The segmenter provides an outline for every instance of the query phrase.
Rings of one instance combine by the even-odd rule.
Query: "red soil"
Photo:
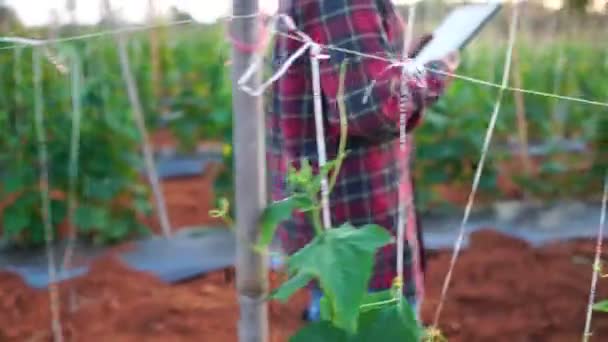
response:
[[[522,242],[487,230],[473,235],[471,248],[462,254],[455,270],[453,282],[441,319],[441,326],[451,341],[460,342],[579,341],[582,334],[591,273],[591,267],[594,245],[589,241],[561,243],[535,249]],[[143,341],[236,341],[238,313],[234,284],[224,278],[225,272],[217,272],[183,284],[167,285],[149,275],[133,271],[108,257],[95,263],[89,275],[61,285],[63,321],[67,341],[99,342],[104,341],[128,342]],[[48,297],[47,292],[30,289],[15,275],[0,273],[0,341],[50,341]],[[306,299],[305,294],[298,294],[289,305],[270,304],[271,337],[273,342],[286,341],[288,336],[301,325],[300,314]],[[425,322],[431,320],[450,257],[450,252],[439,252],[431,256],[430,269],[427,280],[428,296],[423,312]],[[593,320],[594,341],[601,341],[608,337],[608,315],[596,313]],[[600,282],[598,298],[608,298],[608,279]],[[271,283],[276,286],[279,276],[271,273]]]

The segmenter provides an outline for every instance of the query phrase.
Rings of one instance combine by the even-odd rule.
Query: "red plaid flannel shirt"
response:
[[[348,118],[348,156],[344,162],[330,200],[332,223],[336,226],[347,221],[357,226],[373,223],[378,224],[395,233],[397,229],[400,166],[405,156],[399,150],[400,90],[401,71],[398,67],[387,70],[388,62],[347,54],[326,48],[322,53],[330,55],[330,59],[321,61],[321,81],[324,110],[327,151],[330,158],[336,157],[339,135],[339,113],[336,99],[339,87],[340,68],[343,61],[348,61],[345,79],[345,101]],[[389,0],[291,0],[289,5],[283,4],[279,11],[290,16],[298,28],[307,34],[317,43],[392,58],[400,58],[403,44],[403,22]],[[271,176],[273,201],[286,198],[286,173],[289,165],[297,165],[302,158],[308,159],[314,166],[317,162],[312,81],[309,57],[305,55],[297,60],[274,86],[267,117],[268,147],[268,160]],[[427,87],[423,88],[409,81],[411,99],[407,104],[407,127],[411,129],[418,125],[425,107],[437,99],[444,87],[444,77],[434,73],[427,73]],[[309,221],[299,213],[283,224],[278,233],[286,253],[293,253],[310,241],[314,233]],[[378,290],[390,288],[396,275],[396,246],[390,245],[379,251],[370,288]],[[301,46],[302,42],[279,35],[275,41],[273,63],[274,70]],[[406,247],[405,264],[406,290],[408,297],[416,294],[415,285],[410,281],[412,274],[411,251]],[[373,79],[377,82],[365,104],[362,98]],[[412,182],[405,182],[403,191],[412,194]],[[445,69],[441,62],[433,62],[433,69]],[[410,223],[415,225],[413,208],[408,215]]]

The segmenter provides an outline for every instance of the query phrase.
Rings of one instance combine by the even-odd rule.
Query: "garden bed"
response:
[[[535,249],[524,242],[490,231],[480,231],[471,237],[469,248],[462,255],[455,272],[453,282],[441,321],[442,329],[454,342],[497,341],[570,342],[580,340],[583,328],[589,286],[594,245],[592,241],[560,242]],[[151,341],[236,341],[238,307],[232,279],[225,279],[225,272],[218,272],[177,285],[168,285],[149,275],[128,269],[109,257],[96,262],[87,276],[61,284],[63,304],[63,321],[68,341],[114,341],[118,342]],[[11,274],[0,274],[0,341],[49,341],[49,315],[47,293],[27,288],[19,278]],[[305,302],[305,294],[298,294],[289,305],[272,304],[270,311],[272,342],[285,341],[289,335],[301,325],[300,314]],[[431,254],[427,280],[428,296],[422,313],[427,322],[432,316],[451,254],[447,250]],[[608,338],[608,316],[596,312],[593,325],[594,336],[592,340],[599,341]],[[600,282],[598,298],[608,298],[608,279]],[[271,274],[272,283],[277,284],[279,275]],[[69,297],[76,311],[69,312]]]

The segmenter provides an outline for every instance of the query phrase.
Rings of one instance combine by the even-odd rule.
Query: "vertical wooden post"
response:
[[[236,208],[236,274],[237,288],[240,306],[240,318],[238,328],[240,342],[268,342],[268,323],[267,316],[268,310],[264,298],[267,291],[267,259],[252,249],[258,235],[258,219],[266,203],[266,176],[264,122],[262,103],[262,97],[253,97],[242,91],[238,85],[238,80],[248,67],[252,55],[233,47],[232,62],[234,133]],[[256,16],[249,16],[258,13],[258,0],[233,0],[233,10],[234,18],[231,24],[231,33],[235,39],[246,44],[252,44],[259,39],[257,35],[259,22]],[[254,88],[261,82],[259,73],[252,80]]]

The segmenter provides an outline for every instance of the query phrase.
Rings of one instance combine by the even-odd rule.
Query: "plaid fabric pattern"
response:
[[[348,222],[356,226],[373,223],[381,225],[395,234],[397,229],[399,178],[401,173],[400,166],[405,156],[399,151],[399,107],[401,72],[399,68],[388,69],[388,62],[328,50],[322,52],[330,56],[330,60],[321,60],[321,80],[328,158],[336,157],[339,138],[339,114],[337,101],[341,63],[348,63],[345,78],[345,102],[348,119],[348,156],[344,162],[330,200],[333,226]],[[279,10],[293,18],[296,26],[320,44],[331,45],[346,49],[393,58],[400,58],[403,44],[403,23],[389,0],[292,0],[283,2]],[[317,162],[311,65],[307,55],[296,61],[282,78],[274,84],[267,119],[268,145],[268,166],[270,171],[273,201],[286,197],[286,173],[289,165],[297,165],[302,158],[308,159],[315,167]],[[418,125],[425,107],[437,99],[444,87],[444,77],[428,72],[426,78],[427,87],[422,87],[415,82],[409,82],[410,100],[407,104],[407,125],[410,130]],[[300,213],[281,225],[279,236],[286,253],[293,253],[310,241],[314,233],[309,221]],[[379,290],[390,288],[396,275],[396,245],[390,245],[379,251],[370,289]],[[301,46],[301,42],[279,35],[274,44],[273,65],[276,69]],[[406,248],[404,275],[411,278],[411,251]],[[414,297],[416,291],[413,282],[406,279],[406,295]],[[411,225],[415,225],[415,213],[412,207],[408,216]],[[411,195],[412,182],[404,182],[404,190]],[[434,62],[432,68],[444,70],[443,63]],[[369,93],[368,88],[374,79],[376,84]],[[363,101],[365,94],[369,95],[368,101]]]

